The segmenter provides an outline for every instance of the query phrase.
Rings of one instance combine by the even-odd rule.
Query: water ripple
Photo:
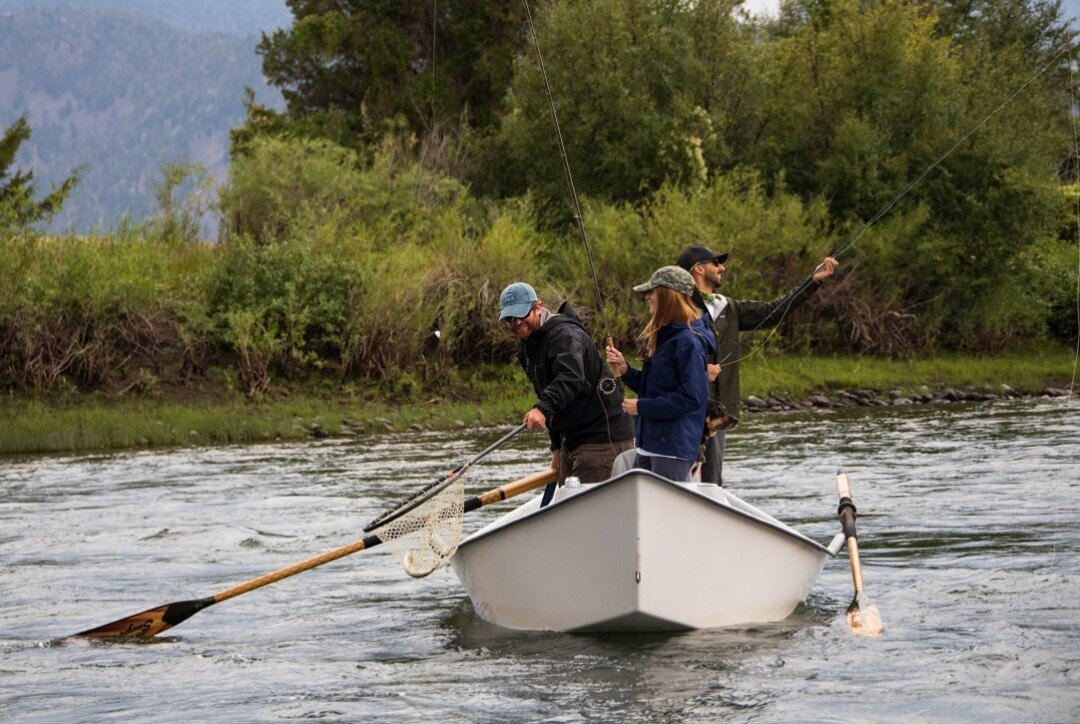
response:
[[[442,721],[921,720],[1080,720],[1080,426],[1077,413],[1060,399],[962,405],[885,408],[751,418],[730,437],[724,475],[734,491],[820,541],[836,533],[834,472],[845,467],[854,483],[868,592],[884,615],[888,632],[879,640],[852,636],[841,616],[851,599],[851,575],[843,558],[829,563],[807,601],[786,620],[772,625],[669,634],[583,635],[505,630],[478,619],[452,573],[445,570],[419,581],[409,579],[381,550],[366,551],[208,609],[166,635],[142,644],[55,639],[164,602],[204,596],[363,537],[362,526],[407,493],[456,468],[507,430],[383,435],[310,444],[279,444],[7,459],[0,475],[0,719],[157,721],[298,719]],[[491,454],[469,474],[468,488],[475,493],[530,474],[547,464],[545,438],[527,433]],[[505,506],[470,515],[470,530],[495,517]],[[687,555],[721,555],[733,552],[693,551]]]

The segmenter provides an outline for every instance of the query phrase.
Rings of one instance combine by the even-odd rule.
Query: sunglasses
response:
[[[521,317],[510,317],[503,319],[504,324],[509,327],[514,328],[524,323],[525,320],[532,314],[535,309],[535,305],[532,306],[527,314]]]

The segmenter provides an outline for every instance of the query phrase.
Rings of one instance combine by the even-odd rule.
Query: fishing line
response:
[[[1072,161],[1074,169],[1074,186],[1072,190],[1076,215],[1077,261],[1076,317],[1077,325],[1076,332],[1077,336],[1067,406],[1067,419],[1071,419],[1073,413],[1076,394],[1075,387],[1078,363],[1080,359],[1080,131],[1077,126],[1077,119],[1075,109],[1072,115],[1072,123],[1074,134],[1074,156]],[[1071,86],[1074,93],[1077,87],[1076,82],[1076,68],[1077,60],[1074,56],[1069,63]],[[1057,550],[1058,546],[1056,538],[1051,552],[1050,567],[1052,570],[1056,565]],[[1062,508],[1058,505],[1054,524],[1054,528],[1059,528],[1062,515]],[[1076,99],[1074,94],[1072,103],[1075,108]],[[1062,485],[1067,487],[1067,483],[1062,481]]]
[[[557,113],[555,100],[541,51],[537,34],[528,0],[523,0],[527,21],[537,55],[539,69],[543,80],[553,122],[565,178],[570,192],[573,215],[583,243],[598,306],[598,314],[601,320],[601,326],[604,330],[608,329],[604,307],[592,254],[580,204],[573,178]]]
[[[438,15],[437,4],[437,0],[433,0],[432,33],[431,66],[431,106],[432,130],[434,131],[436,124],[436,112],[435,108],[436,86],[436,55],[437,33],[437,19]]]
[[[1070,47],[1066,47],[1053,56],[1050,61],[1026,80],[1002,102],[959,139],[944,153],[923,171],[869,220],[846,242],[828,255],[835,258],[851,249],[856,244],[867,229],[881,219],[905,196],[972,135],[995,115],[1010,103],[1028,86],[1054,65],[1058,59],[1068,51]],[[762,341],[749,352],[729,364],[737,364],[759,352],[777,331],[795,301],[812,282],[813,272],[795,286],[785,299],[788,301],[779,305],[754,327],[749,332],[755,332],[761,329],[778,311],[782,311],[781,317]],[[1080,291],[1078,291],[1078,315],[1080,315]],[[1080,355],[1080,338],[1078,338],[1078,355]],[[1076,373],[1076,364],[1074,360],[1074,381]]]
[[[1068,408],[1071,415],[1076,394],[1075,387],[1077,375],[1078,360],[1080,360],[1080,133],[1077,128],[1077,119],[1075,109],[1072,115],[1072,121],[1074,133],[1074,186],[1073,191],[1077,221],[1077,276],[1076,307],[1077,335],[1072,374],[1069,387],[1069,399]],[[1070,63],[1071,86],[1075,94],[1076,84],[1076,57]],[[1076,103],[1075,96],[1073,101],[1074,107]]]
[[[596,299],[600,326],[605,332],[609,330],[602,297],[580,203],[574,182],[557,113],[556,104],[543,58],[536,30],[528,0],[523,0],[526,17],[536,54],[548,101],[565,178],[570,193],[573,216],[580,234],[584,248]],[[595,387],[596,395],[603,413],[609,443],[613,444],[610,419],[604,397],[609,397],[621,388],[621,384],[614,378],[602,375]],[[609,344],[611,338],[605,334]]]

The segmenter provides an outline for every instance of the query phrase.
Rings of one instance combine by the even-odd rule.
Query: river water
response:
[[[362,552],[212,607],[148,642],[106,643],[60,637],[172,601],[204,597],[360,538],[362,526],[382,510],[490,444],[508,429],[382,436],[320,442],[6,459],[0,462],[0,721],[263,721],[284,719],[470,721],[710,720],[809,721],[1078,721],[1080,711],[1080,405],[1061,399],[752,416],[730,439],[724,474],[730,490],[825,544],[837,530],[834,472],[840,465],[850,472],[858,509],[866,591],[887,624],[883,638],[853,636],[842,617],[853,593],[846,557],[830,560],[806,602],[782,623],[748,628],[640,635],[578,635],[504,630],[479,620],[449,567],[423,580],[409,579],[383,549]],[[526,432],[484,459],[468,477],[473,495],[545,467],[544,435]],[[469,514],[469,530],[510,508],[510,502]],[[724,555],[725,551],[692,551],[689,555]]]

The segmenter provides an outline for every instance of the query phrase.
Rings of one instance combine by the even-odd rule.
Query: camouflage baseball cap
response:
[[[652,275],[649,282],[632,287],[635,292],[644,293],[658,287],[665,287],[684,294],[688,296],[692,295],[695,288],[693,277],[684,269],[675,265],[658,268]]]

